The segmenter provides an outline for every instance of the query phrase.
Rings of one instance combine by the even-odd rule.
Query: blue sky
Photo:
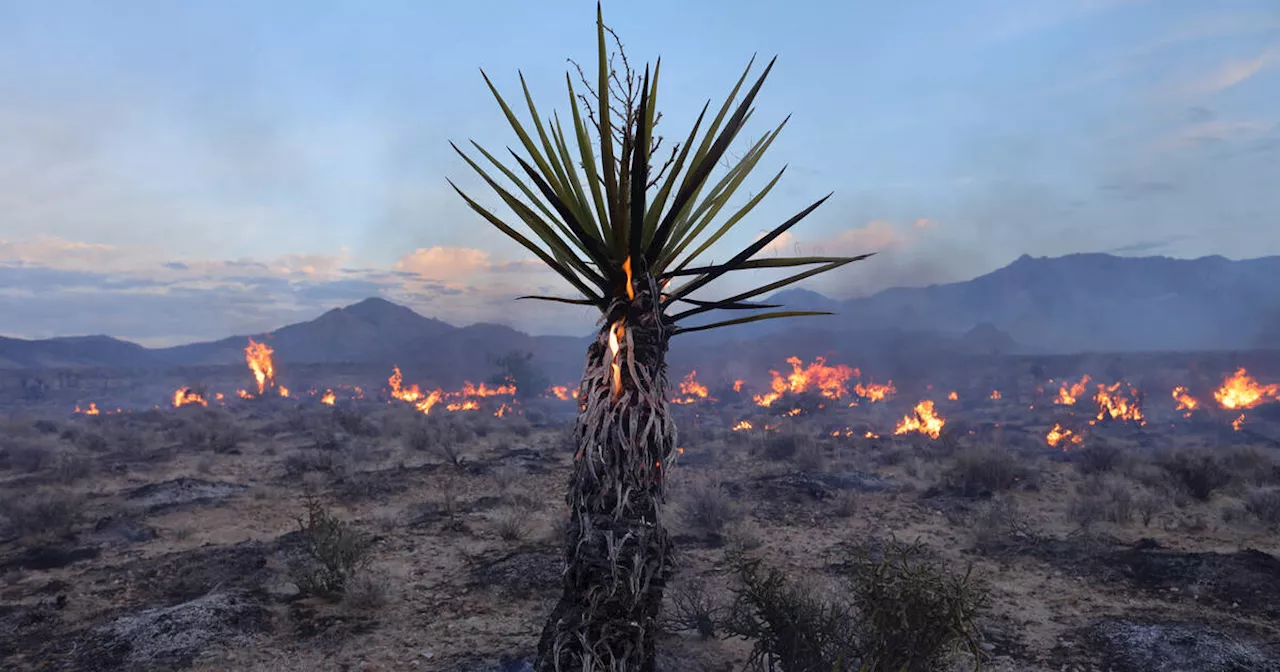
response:
[[[27,338],[103,332],[149,344],[177,343],[268,329],[376,294],[455,323],[498,321],[538,333],[580,332],[592,323],[589,313],[510,301],[533,287],[560,292],[558,282],[466,209],[443,181],[448,175],[487,203],[493,202],[446,143],[474,139],[496,150],[515,141],[478,75],[482,66],[510,96],[518,93],[517,69],[523,70],[542,110],[566,112],[565,59],[593,56],[594,1],[525,3],[478,0],[464,3],[390,2],[0,2],[0,334]],[[742,145],[791,113],[790,123],[761,165],[763,174],[789,164],[788,174],[720,257],[828,191],[836,195],[779,246],[813,253],[882,252],[810,287],[836,297],[854,296],[884,288],[968,279],[1023,255],[1051,256],[1084,251],[1244,258],[1280,253],[1280,7],[1272,0],[1226,2],[1079,0],[878,3],[725,1],[629,3],[606,0],[604,12],[636,62],[663,55],[662,126],[673,139],[684,134],[703,101],[721,99],[752,54],[780,55]]]

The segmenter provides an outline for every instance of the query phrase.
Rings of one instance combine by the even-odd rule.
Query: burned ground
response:
[[[232,401],[224,408],[182,408],[90,417],[30,408],[0,430],[0,517],[0,665],[7,669],[520,670],[559,592],[564,491],[573,457],[568,443],[571,400],[553,414],[534,409],[493,417],[498,406],[425,416],[406,403],[347,399],[333,409],[307,398]],[[981,578],[991,602],[979,620],[984,662],[994,670],[1275,670],[1280,659],[1280,417],[1274,404],[1252,407],[1237,431],[1235,410],[1204,408],[1185,415],[1158,389],[1143,399],[1145,425],[1122,419],[1091,423],[1093,409],[1052,404],[1053,389],[1024,375],[993,400],[989,383],[1017,378],[996,369],[950,386],[897,381],[897,394],[852,406],[805,394],[763,408],[748,395],[678,405],[683,455],[673,472],[668,517],[679,545],[680,575],[670,590],[664,670],[742,670],[753,643],[731,635],[728,618],[739,581],[733,564],[751,557],[824,594],[843,594],[852,567],[898,543],[919,543],[924,557]],[[304,529],[305,493],[313,494],[351,542],[340,596],[303,591],[311,541]],[[926,397],[945,421],[937,436],[892,431]],[[1141,361],[1124,369],[1143,381],[1177,381],[1177,371],[1145,370]],[[1051,447],[1046,437],[1056,424],[1082,437]]]

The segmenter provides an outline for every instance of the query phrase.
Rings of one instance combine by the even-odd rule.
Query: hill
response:
[[[760,368],[775,367],[788,356],[832,355],[854,362],[904,360],[919,352],[983,354],[1223,350],[1280,347],[1280,256],[1238,261],[1215,257],[1185,260],[1160,257],[1130,258],[1099,254],[1079,254],[1053,258],[1023,257],[1005,267],[968,281],[926,287],[889,289],[871,296],[839,301],[805,289],[787,290],[765,300],[795,309],[833,311],[835,316],[763,322],[682,337],[674,343],[670,362],[675,371],[716,363],[730,367],[759,359]],[[351,305],[328,311],[314,319],[252,337],[270,342],[280,363],[350,363],[386,366],[397,364],[419,376],[450,385],[491,372],[490,358],[515,350],[530,351],[554,380],[573,380],[581,373],[586,337],[532,336],[503,325],[483,324],[457,327],[377,297]],[[103,335],[30,341],[0,337],[0,368],[205,366],[241,364],[248,334],[214,341],[153,350]]]

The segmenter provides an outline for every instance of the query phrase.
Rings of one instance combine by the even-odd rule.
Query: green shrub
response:
[[[306,557],[296,560],[289,569],[293,579],[303,593],[334,599],[341,597],[351,579],[368,565],[374,541],[366,534],[334,516],[315,495],[309,493],[303,497],[304,515],[298,519],[299,530]]]

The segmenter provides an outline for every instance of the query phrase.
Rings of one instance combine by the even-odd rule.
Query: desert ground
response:
[[[667,521],[678,543],[679,573],[667,590],[662,670],[760,670],[761,633],[788,619],[864,638],[889,604],[907,632],[884,626],[874,634],[911,642],[951,627],[945,616],[914,601],[922,592],[960,590],[975,627],[973,644],[937,659],[937,669],[1050,670],[1280,670],[1280,355],[1252,355],[1243,379],[1232,357],[1123,356],[1111,371],[1000,356],[882,385],[822,360],[800,360],[752,383],[672,374],[682,454],[670,468]],[[288,398],[236,370],[117,374],[30,395],[32,373],[8,376],[0,443],[0,668],[20,670],[521,670],[559,593],[564,494],[573,459],[571,392],[517,403],[504,393],[448,392],[423,412],[424,393],[377,372],[312,369],[300,374]],[[906,584],[879,585],[857,570],[898,557],[922,572],[886,575]],[[751,599],[744,567],[781,577],[777,594]],[[86,374],[38,372],[43,381],[87,380]]]

